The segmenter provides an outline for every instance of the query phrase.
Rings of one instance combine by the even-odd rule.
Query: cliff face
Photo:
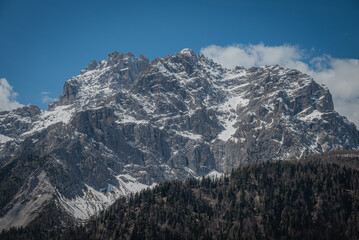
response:
[[[79,75],[66,81],[63,92],[58,101],[50,104],[46,112],[32,106],[0,113],[1,191],[1,222],[26,216],[23,225],[30,221],[45,204],[54,201],[58,207],[78,221],[85,220],[113,202],[116,198],[166,180],[181,179],[191,176],[201,176],[217,171],[222,173],[247,162],[259,162],[275,159],[287,159],[298,158],[307,154],[324,152],[336,149],[359,149],[359,133],[354,124],[335,112],[329,90],[324,86],[318,84],[309,76],[298,71],[277,66],[225,69],[201,55],[197,55],[187,48],[175,55],[156,59],[149,63],[148,58],[142,56],[138,59],[132,53],[122,54],[116,52],[109,55],[107,59],[99,62],[93,61]],[[30,208],[38,195],[47,196],[36,204],[40,206],[36,211]],[[6,227],[20,225],[15,220],[9,225],[0,225]]]

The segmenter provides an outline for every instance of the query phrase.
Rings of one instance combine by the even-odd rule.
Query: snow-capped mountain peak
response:
[[[148,58],[141,55],[138,59],[132,52],[124,54],[116,52],[109,54],[106,60],[91,61],[81,73],[65,82],[63,92],[58,101],[51,103],[46,111],[42,111],[35,106],[29,106],[0,114],[0,164],[11,169],[12,174],[22,173],[21,177],[13,176],[8,179],[20,179],[4,206],[0,221],[8,221],[11,214],[24,212],[20,204],[24,199],[24,188],[29,199],[35,196],[32,191],[42,191],[51,197],[45,201],[55,201],[58,206],[76,219],[85,219],[104,208],[118,197],[160,182],[177,178],[196,177],[215,172],[225,172],[244,163],[281,159],[299,158],[304,155],[339,149],[359,149],[359,133],[355,126],[344,117],[335,112],[331,95],[328,89],[316,83],[311,77],[296,70],[275,66],[226,69],[200,54],[196,55],[191,49],[184,49],[177,54],[155,59],[150,63]]]

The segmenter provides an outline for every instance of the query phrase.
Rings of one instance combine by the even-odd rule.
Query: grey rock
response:
[[[10,169],[10,175],[5,176],[0,189],[6,189],[6,181],[16,175],[16,171],[28,166],[17,186],[18,192],[25,188],[31,179],[47,179],[45,183],[31,181],[36,192],[43,186],[49,189],[48,194],[67,213],[72,215],[76,222],[80,222],[106,207],[118,197],[166,180],[203,176],[213,171],[224,172],[245,163],[266,161],[274,159],[295,159],[308,154],[324,152],[337,149],[359,149],[359,133],[355,125],[335,111],[329,90],[324,86],[317,84],[311,77],[296,70],[278,66],[226,69],[203,56],[194,54],[193,50],[185,49],[175,55],[153,60],[150,65],[148,58],[141,55],[139,59],[132,53],[123,54],[116,52],[109,54],[106,61],[92,61],[79,75],[66,81],[63,92],[58,101],[50,104],[48,110],[43,112],[34,106],[0,114],[0,133],[12,139],[3,141],[1,151],[3,169]],[[19,195],[15,192],[4,205],[3,219],[9,219],[9,213],[16,211],[30,211],[28,215],[37,214],[28,209],[18,209]],[[15,111],[18,117],[18,124],[11,127],[5,124],[12,121]]]

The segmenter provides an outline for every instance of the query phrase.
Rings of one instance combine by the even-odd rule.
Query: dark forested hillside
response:
[[[106,211],[97,218],[90,221],[87,225],[70,230],[63,235],[62,239],[219,239],[359,239],[359,189],[358,152],[338,152],[330,154],[313,156],[309,159],[297,161],[280,161],[252,164],[240,167],[221,179],[204,178],[203,180],[189,179],[185,182],[177,181],[163,183],[150,190],[146,190],[127,199],[123,198],[119,200]],[[0,235],[0,239],[29,239],[34,236],[28,227],[20,230],[4,232]],[[47,233],[47,238],[60,238],[59,234],[55,235]]]
[[[216,181],[206,177],[202,181],[191,179],[183,183],[179,181],[163,183],[152,190],[146,190],[133,197],[127,202],[123,199],[117,202],[99,218],[92,222],[85,228],[78,228],[66,236],[67,239],[281,239],[359,239],[359,172],[352,168],[336,164],[314,161],[282,161],[254,164],[242,167],[232,172],[229,177],[225,177]]]

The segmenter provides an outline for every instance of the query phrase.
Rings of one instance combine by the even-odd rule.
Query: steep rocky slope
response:
[[[151,62],[145,56],[135,57],[132,53],[122,54],[116,52],[109,54],[107,59],[99,62],[93,61],[77,76],[66,81],[63,92],[58,101],[51,103],[46,111],[41,111],[35,105],[0,113],[0,149],[1,179],[0,183],[1,209],[0,227],[5,228],[12,226],[25,225],[37,217],[43,207],[53,203],[77,222],[84,221],[122,196],[167,180],[201,176],[206,174],[227,171],[244,163],[265,161],[273,159],[289,159],[336,149],[359,149],[359,133],[354,124],[335,112],[329,90],[324,86],[317,84],[311,77],[296,70],[275,66],[226,69],[203,56],[194,54],[192,50],[185,49],[175,55],[156,59]]]
[[[83,226],[64,229],[52,227],[60,215],[48,206],[41,214],[41,220],[34,221],[27,227],[0,233],[0,239],[78,239],[167,239],[305,239],[359,239],[359,151],[334,151],[329,153],[308,156],[299,160],[275,161],[261,163],[247,164],[231,171],[230,175],[225,175],[217,178],[189,179],[183,182],[177,180],[161,183],[152,189],[143,191],[128,198],[120,198],[109,208]]]

